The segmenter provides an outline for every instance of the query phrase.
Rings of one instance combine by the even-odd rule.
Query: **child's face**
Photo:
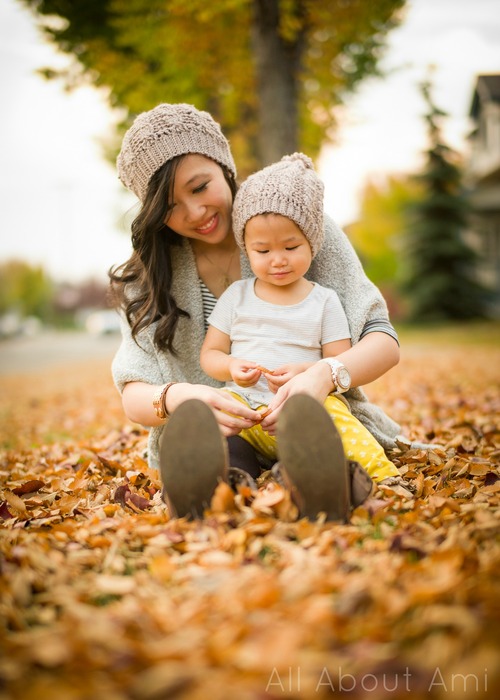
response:
[[[232,230],[231,212],[232,208],[232,195],[221,168],[216,162],[204,156],[196,154],[189,154],[182,159],[176,170],[173,192],[173,201],[169,214],[165,220],[169,227],[180,235],[191,239],[202,240],[207,243],[216,244],[221,242]]]
[[[252,270],[256,277],[263,281],[274,285],[285,286],[294,282],[305,275],[311,264],[312,254],[309,242],[300,229],[293,221],[283,216],[275,214],[262,214],[251,218],[247,223],[245,229],[245,246]]]

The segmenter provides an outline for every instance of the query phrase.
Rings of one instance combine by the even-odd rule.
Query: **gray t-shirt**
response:
[[[307,297],[295,305],[277,305],[260,299],[255,293],[255,278],[236,281],[223,293],[209,317],[208,323],[227,335],[231,341],[231,356],[252,361],[271,370],[289,363],[315,362],[322,358],[322,346],[327,343],[351,337],[348,322],[337,293],[315,283]],[[253,406],[268,404],[273,395],[269,390],[266,379],[262,376],[254,386],[242,388],[233,382],[226,383],[226,387],[242,395]]]

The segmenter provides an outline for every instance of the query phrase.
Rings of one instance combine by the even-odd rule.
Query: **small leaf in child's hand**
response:
[[[271,412],[271,409],[269,408],[268,407],[265,411],[261,412],[261,419],[263,419],[268,416]]]

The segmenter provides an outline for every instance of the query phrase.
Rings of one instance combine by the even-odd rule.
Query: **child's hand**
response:
[[[282,366],[276,369],[270,374],[264,374],[268,382],[269,388],[273,393],[276,393],[278,389],[289,381],[293,377],[305,371],[311,365],[308,363],[291,363]]]
[[[234,382],[243,388],[255,385],[261,376],[261,368],[256,363],[236,358],[232,358],[229,365],[229,371]]]

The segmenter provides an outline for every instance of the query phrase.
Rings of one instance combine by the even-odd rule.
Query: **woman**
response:
[[[129,260],[109,273],[117,304],[123,311],[123,340],[113,362],[113,376],[121,392],[125,413],[133,421],[151,427],[147,453],[150,465],[161,469],[163,477],[174,471],[178,476],[196,461],[196,450],[203,454],[203,445],[213,436],[210,419],[204,410],[208,405],[223,435],[229,439],[230,464],[254,473],[258,463],[248,444],[234,435],[260,421],[260,414],[219,389],[220,384],[203,373],[198,359],[206,330],[206,321],[217,299],[231,282],[252,275],[247,259],[240,253],[232,232],[231,209],[236,190],[236,170],[227,140],[209,114],[183,104],[163,104],[138,116],[125,136],[117,162],[120,180],[139,197],[142,207],[132,225],[133,252]],[[325,241],[316,256],[307,277],[336,291],[348,317],[353,346],[337,358],[350,373],[351,385],[356,388],[380,377],[400,360],[397,336],[388,318],[387,307],[378,289],[367,278],[346,236],[329,217],[325,216]],[[305,393],[322,402],[336,386],[330,367],[320,361],[279,389],[262,426],[273,434],[287,397]],[[370,402],[360,388],[350,389],[346,397],[354,415],[357,416],[385,449],[392,449],[400,427]],[[207,470],[210,474],[197,489],[198,501],[221,474],[222,447]],[[192,412],[170,421],[160,449],[160,440],[166,420],[187,399]],[[189,419],[199,432],[206,425],[204,435],[185,441],[188,428],[179,424]],[[193,451],[184,460],[173,454],[183,441]],[[195,471],[189,477],[184,475],[186,489],[202,477]],[[183,492],[183,484],[171,477],[169,490]]]

